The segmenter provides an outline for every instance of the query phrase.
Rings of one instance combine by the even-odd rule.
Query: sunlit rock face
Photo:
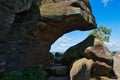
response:
[[[75,61],[72,65],[72,67],[70,71],[70,80],[90,80],[90,74],[91,76],[90,72],[91,74],[91,68],[94,62],[92,59],[91,59],[81,58],[83,59],[79,59]]]
[[[114,62],[113,69],[115,73],[118,78],[118,80],[120,80],[120,67],[119,69],[120,63],[120,53],[117,53],[114,57]]]
[[[89,1],[85,0],[80,1],[78,0],[8,0],[10,1],[4,0],[0,0],[0,72],[4,72],[5,71],[18,69],[27,68],[34,65],[48,63],[52,58],[52,56],[49,52],[50,47],[54,42],[56,40],[61,36],[66,33],[75,30],[90,30],[96,28],[96,23],[90,7]]]
[[[41,4],[40,9],[41,17],[45,18],[46,20],[50,21],[49,24],[59,27],[63,26],[67,28],[68,27],[72,29],[82,30],[86,30],[95,28],[96,25],[94,17],[92,14],[91,8],[89,2],[90,1],[84,0],[43,0],[42,2],[42,6]]]

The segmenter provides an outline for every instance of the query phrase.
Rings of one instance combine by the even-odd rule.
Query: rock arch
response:
[[[50,57],[49,51],[51,44],[64,34],[74,30],[81,30],[85,31],[86,30],[90,30],[96,28],[96,24],[94,16],[93,16],[91,8],[88,0],[84,0],[80,1],[76,0],[49,0],[27,0],[29,1],[23,0],[17,0],[13,2],[13,0],[8,1],[10,2],[5,1],[1,0],[3,1],[0,1],[0,72],[8,71],[10,70],[21,69],[29,67],[34,65],[47,63],[51,58]]]

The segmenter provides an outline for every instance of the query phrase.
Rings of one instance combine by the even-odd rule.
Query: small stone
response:
[[[68,72],[68,68],[69,67],[60,65],[58,66],[54,66],[45,68],[49,71],[50,71],[50,75],[51,74],[59,76],[62,76],[67,74]]]
[[[2,66],[6,64],[6,62],[1,62],[0,65]]]

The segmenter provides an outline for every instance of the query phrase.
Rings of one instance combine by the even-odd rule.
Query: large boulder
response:
[[[88,58],[93,59],[95,61],[105,62],[107,64],[111,66],[113,65],[113,59],[110,52],[109,52],[107,48],[103,46],[98,44],[99,45],[92,46],[85,49],[85,57]]]
[[[94,62],[92,59],[89,60],[85,58],[81,58],[83,59],[80,59],[74,62],[70,71],[70,80],[90,80],[90,75],[92,66]]]
[[[70,48],[65,52],[61,61],[64,65],[70,65],[74,60],[85,57],[91,59],[93,59],[95,61],[105,62],[107,64],[111,66],[113,65],[113,61],[112,56],[111,56],[109,51],[103,42],[96,38],[95,36],[91,35],[89,36],[85,39],[85,40],[74,46]]]
[[[52,58],[50,53],[49,52],[51,45],[60,37],[64,34],[71,31],[76,30],[89,30],[95,28],[96,28],[96,24],[95,19],[92,13],[90,5],[88,0],[81,0],[83,1],[75,0],[48,0],[0,0],[0,58],[1,56],[0,65],[0,71],[2,72],[10,70],[18,69],[22,69],[28,67],[30,67],[34,65],[43,64],[50,62]],[[4,70],[3,68],[4,65]]]
[[[118,80],[120,80],[120,66],[119,68],[120,64],[120,53],[119,53],[115,55],[114,58],[114,62],[113,69],[115,73],[118,78]]]
[[[97,61],[93,64],[92,69],[92,75],[95,76],[102,76],[108,74],[111,70],[112,72],[112,66],[107,65],[105,62],[101,62]]]

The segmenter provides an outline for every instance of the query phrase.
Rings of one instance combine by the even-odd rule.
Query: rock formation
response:
[[[74,60],[79,59],[85,57],[91,59],[95,60],[93,61],[98,61],[107,63],[107,64],[112,66],[113,64],[113,60],[112,56],[111,56],[109,51],[103,42],[96,38],[95,36],[91,35],[89,36],[83,41],[74,46],[70,47],[63,55],[62,62],[64,65],[70,65]]]
[[[74,62],[70,71],[70,80],[90,80],[91,70],[92,66],[94,62],[92,59],[89,60],[85,58],[84,58],[77,60]]]
[[[115,73],[118,78],[118,80],[120,80],[120,66],[119,68],[120,64],[120,53],[117,53],[114,57],[114,64],[113,69]]]
[[[75,30],[89,30],[97,27],[96,26],[94,16],[92,15],[92,11],[88,0],[39,0],[0,0],[0,72],[1,72],[18,69],[26,68],[35,65],[48,63],[51,59],[51,55],[49,51],[51,44],[55,42],[59,37],[68,32]]]
[[[76,61],[76,60],[84,58],[91,59],[95,62],[94,63],[92,66],[92,70],[91,72],[92,72],[91,74],[96,76],[100,76],[108,74],[111,70],[112,72],[113,66],[113,60],[112,56],[111,56],[109,51],[103,42],[96,38],[95,36],[92,35],[88,36],[85,40],[78,44],[68,49],[63,55],[62,61],[61,59],[62,64],[69,66],[75,63],[73,62]]]

